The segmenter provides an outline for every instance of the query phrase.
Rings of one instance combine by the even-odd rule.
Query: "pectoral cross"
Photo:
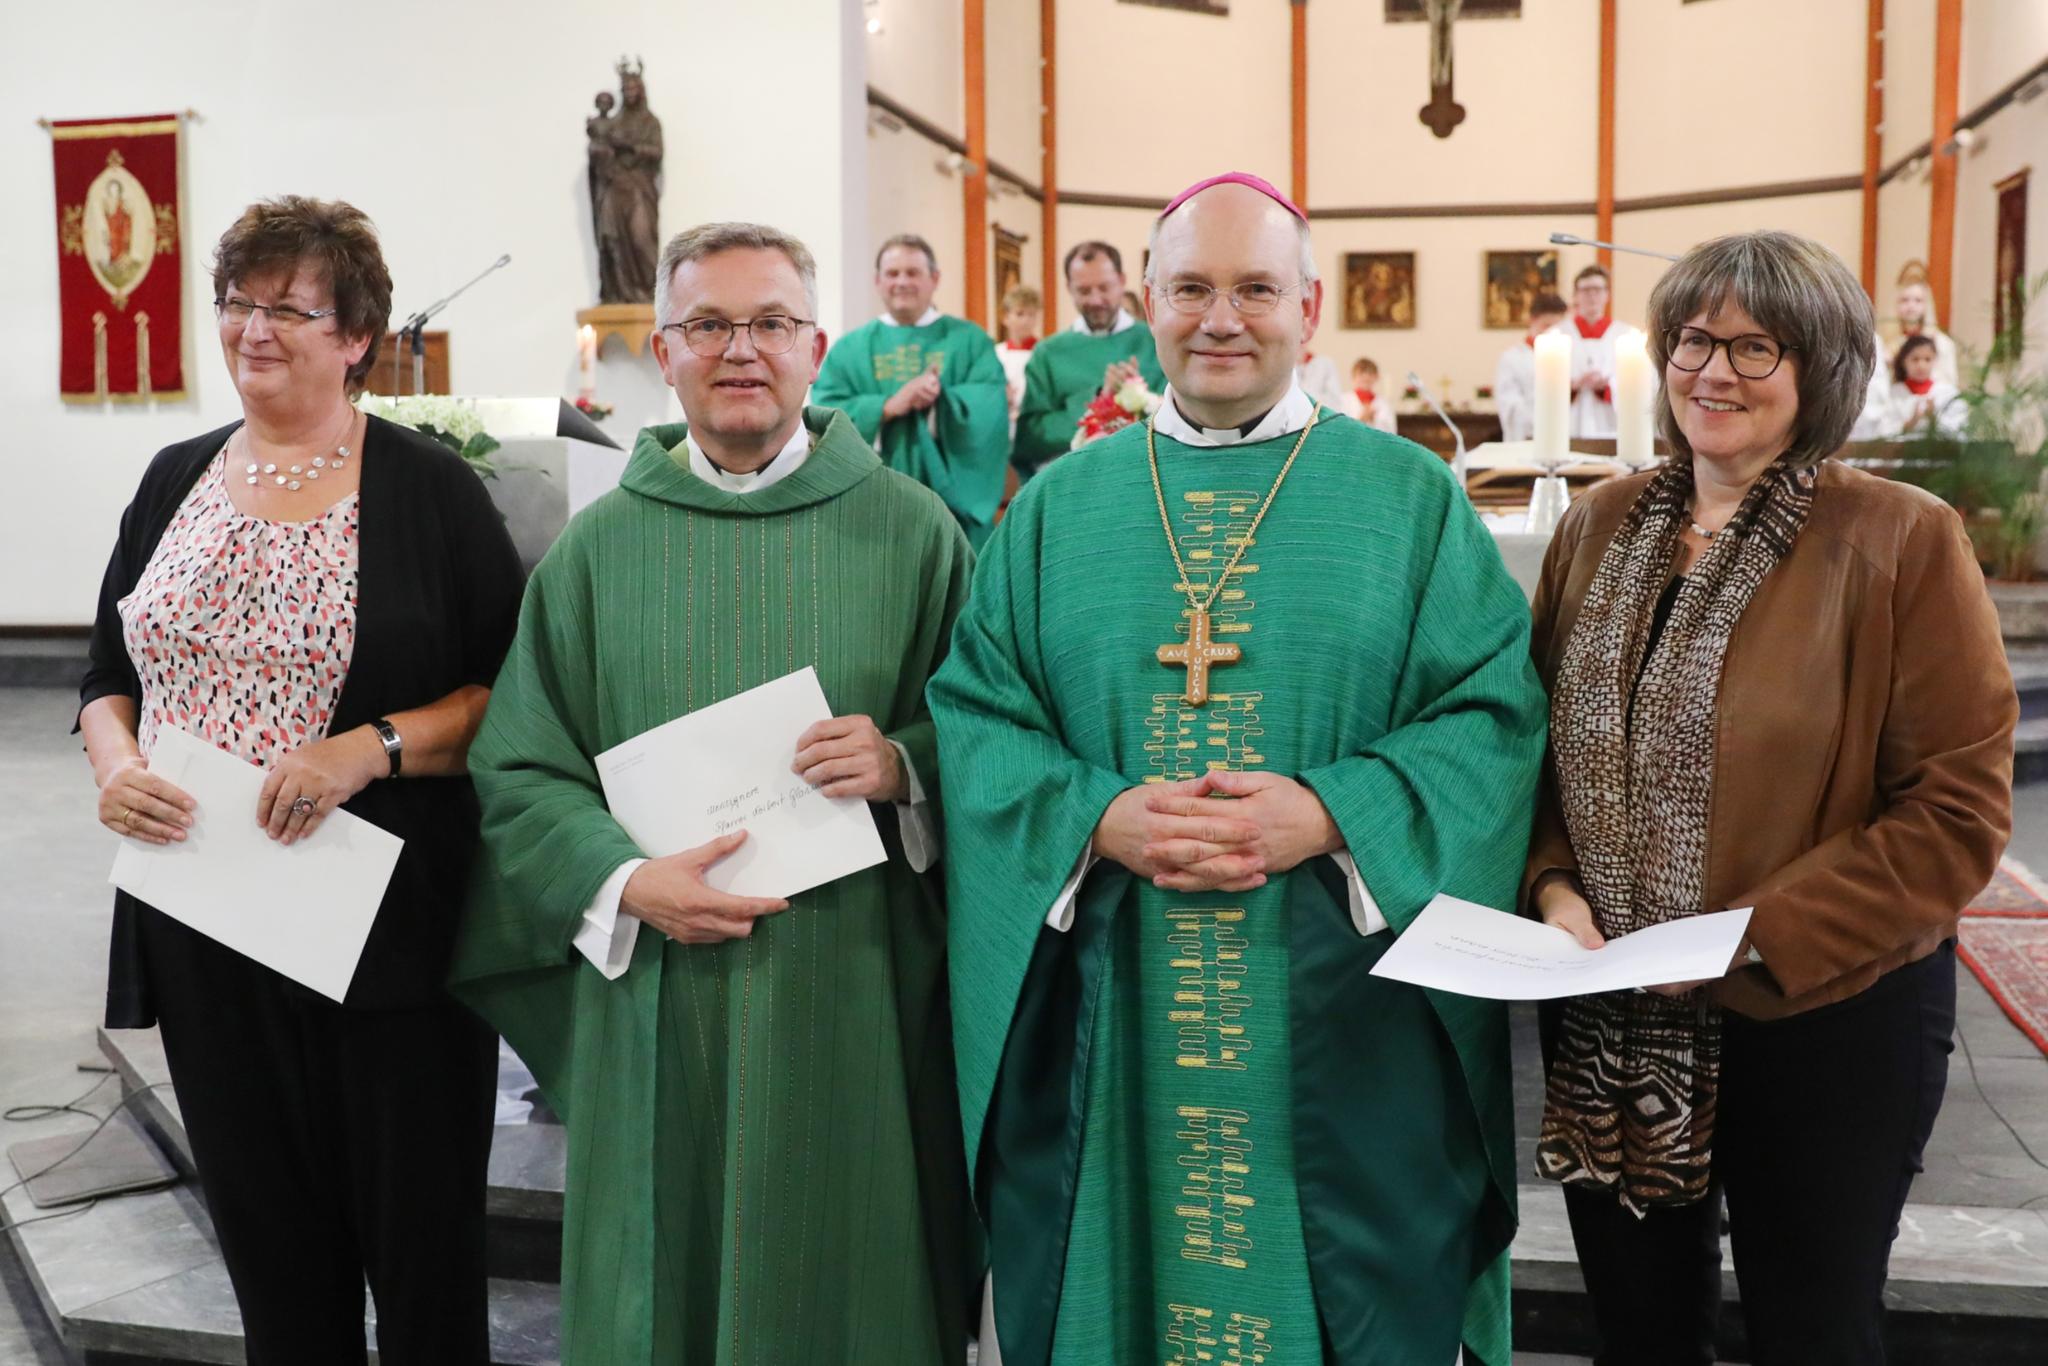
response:
[[[1185,643],[1161,645],[1155,654],[1159,662],[1169,666],[1182,666],[1188,671],[1184,698],[1190,705],[1202,706],[1209,697],[1208,674],[1210,666],[1238,662],[1242,657],[1241,648],[1234,644],[1216,644],[1211,642],[1208,610],[1190,609],[1188,633]]]
[[[1423,0],[1426,20],[1430,27],[1430,72],[1432,95],[1430,103],[1419,109],[1419,118],[1439,138],[1447,138],[1465,118],[1466,110],[1452,98],[1453,31],[1463,0]]]

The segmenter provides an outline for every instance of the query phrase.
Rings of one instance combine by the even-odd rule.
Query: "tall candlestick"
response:
[[[1534,348],[1534,454],[1538,464],[1561,465],[1569,459],[1569,420],[1571,404],[1570,371],[1572,349],[1570,339],[1561,333],[1549,332],[1536,338]]]
[[[1617,457],[1630,465],[1647,465],[1654,457],[1653,438],[1653,408],[1655,389],[1653,366],[1646,350],[1646,337],[1636,334],[1620,337],[1616,343],[1616,375],[1614,392],[1617,414]]]
[[[594,378],[597,344],[595,331],[593,325],[585,324],[579,328],[578,337],[579,367],[579,396],[586,399],[593,398],[595,393]]]

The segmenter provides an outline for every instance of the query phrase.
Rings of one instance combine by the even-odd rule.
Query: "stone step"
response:
[[[486,1203],[491,1274],[521,1280],[555,1281],[559,1275],[566,1134],[560,1125],[547,1123],[497,1125],[490,1160]],[[99,1048],[116,1068],[126,1093],[150,1088],[133,1102],[133,1108],[179,1170],[190,1178],[194,1173],[190,1147],[158,1032],[154,1029],[130,1030],[98,1030]]]
[[[87,640],[82,634],[66,633],[52,635],[0,636],[0,687],[52,688],[76,691],[88,663]]]
[[[2007,642],[2006,651],[2021,709],[2022,719],[2048,716],[2048,645]]]
[[[1887,1295],[1894,1366],[1936,1365],[1967,1359],[1973,1366],[2040,1366],[2040,1343],[2048,1333],[2048,1209],[2009,1210],[1909,1204],[1893,1254]],[[558,1280],[565,1146],[560,1125],[530,1123],[497,1127],[490,1167],[489,1207],[493,1273],[515,1286]],[[1584,1354],[1594,1346],[1593,1324],[1558,1187],[1541,1183],[1520,1189],[1520,1228],[1512,1252],[1516,1345],[1531,1352]],[[130,1087],[168,1079],[155,1031],[101,1031],[102,1047]],[[135,1102],[152,1131],[190,1168],[174,1096],[166,1086]],[[1723,1358],[1746,1361],[1732,1270],[1722,1276],[1730,1312],[1724,1316]],[[188,1190],[179,1197],[196,1205]]]
[[[9,1237],[47,1318],[73,1357],[91,1362],[142,1359],[152,1362],[240,1364],[245,1358],[239,1314],[203,1208],[190,1182],[165,1190],[101,1201],[52,1219],[36,1209],[20,1189],[0,1197],[0,1214],[10,1223]],[[558,1361],[559,1286],[539,1281],[494,1279],[489,1287],[493,1366],[551,1366]],[[366,1334],[374,1334],[375,1315],[366,1297]]]
[[[2048,781],[2048,715],[2022,718],[2016,729],[2014,745],[2014,782],[2019,785]]]

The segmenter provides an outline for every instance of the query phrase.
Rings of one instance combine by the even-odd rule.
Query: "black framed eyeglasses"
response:
[[[1731,366],[1737,375],[1754,381],[1769,378],[1782,363],[1785,354],[1799,348],[1784,344],[1765,334],[1745,334],[1731,338],[1721,338],[1696,327],[1682,326],[1667,330],[1664,340],[1667,360],[1672,365],[1686,372],[1698,372],[1710,364],[1715,348],[1725,348]]]
[[[1171,280],[1158,287],[1157,293],[1174,311],[1191,315],[1207,314],[1219,292],[1226,294],[1236,312],[1243,316],[1258,316],[1270,313],[1290,294],[1296,292],[1299,286],[1287,286],[1265,281],[1242,282],[1224,291],[1205,283],[1189,280]]]
[[[723,355],[729,348],[736,332],[746,330],[754,350],[765,355],[783,354],[791,350],[802,328],[815,325],[814,321],[784,315],[766,314],[750,320],[737,321],[714,317],[698,317],[662,325],[662,331],[678,331],[691,351],[705,357]]]
[[[218,319],[239,325],[245,324],[257,313],[264,314],[275,330],[290,330],[310,322],[335,316],[338,310],[333,307],[321,309],[303,310],[281,305],[264,305],[236,296],[222,296],[213,301]]]

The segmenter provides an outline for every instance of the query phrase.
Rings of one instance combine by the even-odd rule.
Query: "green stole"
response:
[[[938,492],[978,550],[993,528],[1007,482],[1008,420],[1007,379],[990,338],[979,328],[957,318],[942,316],[928,325],[904,327],[879,319],[852,330],[832,346],[810,397],[814,405],[842,409],[888,464]],[[885,421],[881,412],[887,399],[937,361],[943,394],[932,409]]]
[[[458,944],[453,985],[528,1061],[568,1132],[562,1260],[562,1360],[575,1366],[771,1366],[824,1354],[860,1366],[956,1366],[974,1274],[945,1002],[943,913],[935,881],[905,864],[893,814],[876,812],[889,861],[796,896],[743,941],[681,945],[643,927],[624,976],[609,982],[572,946],[584,909],[613,870],[641,852],[608,813],[590,757],[665,721],[811,664],[836,714],[866,713],[907,751],[927,793],[939,792],[934,729],[922,696],[965,592],[972,557],[956,524],[930,492],[887,470],[841,414],[815,407],[804,418],[817,441],[803,467],[766,489],[735,495],[688,472],[680,424],[643,431],[619,486],[576,515],[531,578],[516,639],[469,757],[481,803],[484,846]]]
[[[1151,330],[1141,321],[1121,332],[1104,336],[1067,331],[1045,338],[1034,347],[1027,365],[1010,460],[1027,477],[1068,451],[1084,411],[1100,390],[1107,365],[1135,359],[1145,382],[1156,394],[1164,391],[1165,383]]]
[[[987,552],[931,697],[947,771],[949,914],[956,1031],[970,1168],[988,1232],[1005,1366],[1111,1361],[1320,1363],[1348,1366],[1449,1366],[1462,1342],[1475,1364],[1507,1366],[1507,1264],[1515,1188],[1506,1017],[1500,1004],[1441,995],[1369,975],[1392,934],[1359,935],[1334,863],[1318,858],[1242,896],[1170,894],[1101,863],[1082,884],[1069,934],[1041,924],[1110,799],[1133,783],[1174,781],[1217,767],[1294,775],[1322,798],[1395,932],[1438,891],[1511,907],[1543,745],[1544,699],[1527,658],[1528,609],[1482,525],[1439,461],[1410,443],[1325,415],[1213,612],[1215,639],[1243,646],[1243,661],[1216,669],[1206,706],[1183,701],[1184,672],[1157,664],[1156,647],[1184,637],[1186,604],[1159,526],[1139,427],[1060,459],[1021,493]],[[1215,450],[1158,439],[1162,483],[1191,584],[1200,594],[1231,556],[1295,440],[1291,437]]]

